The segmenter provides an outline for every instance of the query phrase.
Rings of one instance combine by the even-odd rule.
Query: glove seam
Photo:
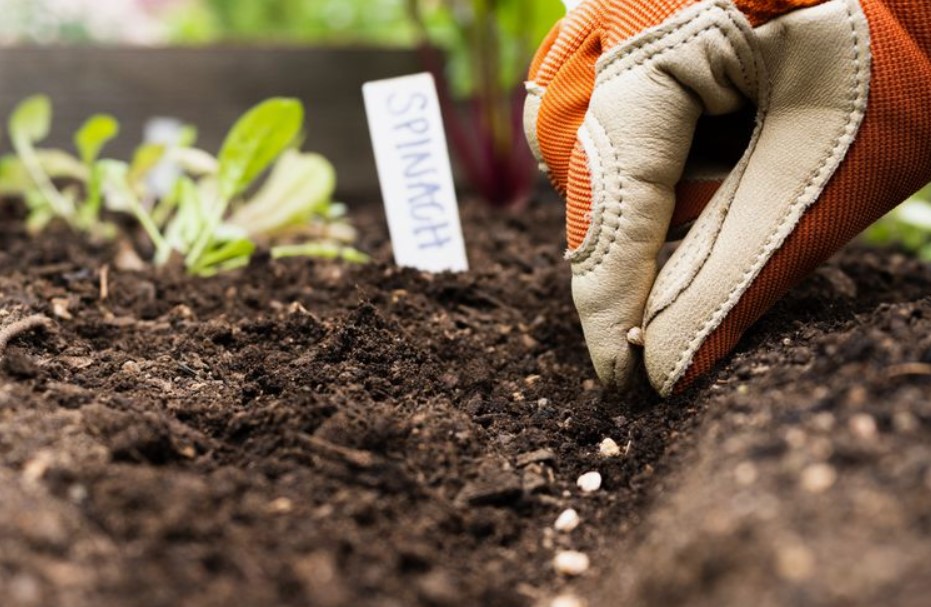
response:
[[[616,201],[608,199],[608,179],[602,178],[598,180],[598,204],[593,206],[592,214],[597,214],[597,218],[593,217],[589,235],[578,250],[568,252],[567,257],[573,264],[573,274],[580,277],[585,276],[595,271],[600,266],[611,249],[616,243],[623,214],[624,198],[624,182],[620,160],[617,149],[611,144],[608,132],[596,116],[590,114],[580,130],[579,137],[585,147],[585,137],[594,141],[593,127],[599,128],[601,137],[608,143],[613,155],[615,170],[614,175],[617,180],[618,192]],[[590,166],[594,155],[586,150]],[[613,223],[608,223],[607,219],[614,219]],[[586,267],[579,268],[579,264]],[[583,129],[589,132],[582,133]]]
[[[862,43],[857,26],[857,19],[851,8],[851,3],[859,0],[844,1],[851,32],[856,70],[851,88],[850,109],[845,123],[837,136],[830,152],[811,174],[802,191],[778,225],[773,229],[756,254],[753,265],[742,274],[741,278],[725,299],[706,319],[689,341],[687,347],[668,371],[664,373],[661,394],[668,395],[692,365],[696,354],[711,332],[721,324],[771,258],[794,230],[783,233],[787,225],[793,220],[798,224],[805,212],[818,202],[821,193],[808,203],[797,218],[795,211],[805,198],[808,191],[815,186],[818,179],[830,167],[831,161],[837,159],[839,152],[850,149],[866,111],[864,103],[869,97],[869,75],[864,76],[865,71]],[[821,186],[822,192],[842,162],[842,157]],[[860,123],[851,134],[851,126],[859,119]],[[783,243],[774,244],[781,235]],[[845,140],[848,134],[851,138],[849,142]]]
[[[596,63],[596,86],[608,82],[641,65],[690,42],[710,31],[716,29],[720,31],[731,44],[732,40],[726,31],[722,29],[720,23],[713,23],[671,46],[660,49],[616,73],[612,74],[605,73],[619,61],[652,44],[657,44],[685,28],[690,24],[709,13],[721,12],[735,28],[740,29],[740,25],[732,13],[743,15],[730,1],[717,1],[712,4],[703,7],[690,16],[687,21],[645,32],[632,45],[628,42],[605,53]],[[745,83],[750,84],[748,73],[745,66],[738,58]],[[695,10],[695,7],[687,7],[676,16],[680,16],[690,10]]]
[[[740,25],[731,12],[738,10],[719,1],[698,11],[686,21],[668,29],[658,36],[643,38],[617,55],[606,59],[599,60],[599,80],[595,86],[607,83],[697,39],[715,30],[721,33],[731,46],[741,70],[745,85],[752,86],[747,68],[736,48],[729,31],[722,28],[720,23],[713,23],[671,46],[656,49],[634,63],[625,67],[618,72],[603,76],[604,72],[617,62],[652,44],[659,44],[665,39],[679,32],[693,22],[708,13],[721,12],[735,28],[739,29]],[[573,276],[583,277],[597,270],[603,263],[612,246],[616,243],[620,222],[614,226],[608,226],[612,232],[606,236],[602,227],[605,209],[600,209],[598,221],[593,220],[588,234],[580,247],[574,251],[569,251],[566,256],[573,265]],[[605,136],[606,140],[614,153],[619,176],[621,172],[620,163],[610,137]],[[596,116],[590,113],[589,118],[607,135],[606,131]],[[587,119],[581,128],[589,128]],[[623,197],[619,197],[618,206],[622,205]],[[619,210],[617,216],[619,220],[622,215]],[[602,202],[600,206],[606,206],[607,202]],[[593,204],[593,213],[597,212]]]

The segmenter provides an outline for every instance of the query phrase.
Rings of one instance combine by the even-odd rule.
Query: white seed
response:
[[[640,347],[644,347],[645,343],[644,333],[641,327],[633,327],[628,331],[627,336],[627,341],[632,345]]]
[[[590,493],[597,491],[601,488],[602,482],[602,477],[600,473],[596,472],[588,472],[579,477],[577,484],[582,490],[583,492]]]
[[[590,565],[590,560],[587,554],[575,551],[563,551],[556,554],[553,562],[555,570],[560,574],[570,576],[576,576],[581,575],[589,569]]]
[[[605,438],[601,443],[599,448],[601,456],[607,458],[611,458],[620,456],[622,451],[616,441],[610,438]]]
[[[570,508],[561,513],[554,524],[554,528],[558,531],[564,533],[569,533],[576,529],[581,524],[581,519],[576,510]]]
[[[566,594],[554,598],[549,604],[549,607],[586,607],[586,604],[584,600],[574,595]]]
[[[854,435],[863,441],[867,442],[875,440],[878,435],[878,429],[876,421],[871,415],[865,414],[857,414],[852,417],[849,422],[849,427]]]
[[[812,493],[823,493],[832,487],[835,483],[837,479],[837,472],[831,465],[822,463],[812,465],[808,467],[802,472],[801,479],[801,484],[804,489]]]

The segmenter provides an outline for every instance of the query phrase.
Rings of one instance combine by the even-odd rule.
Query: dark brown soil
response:
[[[542,205],[517,219],[470,208],[465,217],[474,272],[432,277],[381,263],[363,267],[304,261],[257,260],[247,272],[194,282],[176,271],[132,272],[116,269],[112,247],[94,247],[60,229],[29,241],[7,205],[0,216],[0,327],[40,312],[55,324],[14,338],[0,360],[0,601],[4,607],[409,606],[544,605],[564,591],[587,597],[592,605],[926,605],[931,589],[931,268],[898,254],[851,249],[799,288],[746,338],[735,355],[709,379],[674,401],[606,394],[596,386],[575,316],[561,253],[562,216],[558,205]],[[569,548],[590,554],[593,567],[580,579],[561,578],[551,566],[554,553]],[[390,258],[379,211],[357,212],[367,248],[381,261]],[[552,531],[554,519],[568,506],[578,509],[584,523],[569,535]],[[590,469],[603,473],[604,489],[582,496],[574,481]],[[628,453],[604,460],[597,445],[610,436]]]

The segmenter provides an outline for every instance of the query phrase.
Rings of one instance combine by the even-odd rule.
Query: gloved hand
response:
[[[639,370],[641,351],[651,383],[663,396],[679,390],[707,371],[735,346],[742,334],[796,282],[890,209],[931,179],[931,1],[919,0],[587,0],[557,25],[533,61],[525,115],[528,140],[554,184],[566,197],[573,293],[595,368],[602,381],[624,387]],[[657,256],[670,231],[690,226],[689,234],[658,274]],[[743,127],[746,131],[746,150],[727,166],[714,166],[713,158],[726,157],[726,141]],[[696,125],[711,119],[710,139],[695,138]],[[739,118],[755,114],[755,123]]]

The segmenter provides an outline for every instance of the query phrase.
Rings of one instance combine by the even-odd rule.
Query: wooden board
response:
[[[294,96],[306,102],[308,116],[306,149],[324,153],[335,163],[340,176],[339,195],[346,200],[370,199],[377,196],[377,180],[360,90],[365,81],[422,71],[417,58],[413,52],[379,49],[322,49],[243,47],[190,49],[100,48],[23,47],[0,50],[0,114],[4,123],[15,103],[34,93],[49,93],[55,104],[56,115],[51,145],[70,146],[70,136],[85,118],[94,112],[110,112],[124,125],[121,138],[106,150],[115,157],[126,157],[141,139],[144,123],[152,116],[173,116],[199,126],[201,145],[215,153],[231,123],[246,109],[265,98],[278,95]],[[5,152],[10,148],[5,140],[0,147]]]

